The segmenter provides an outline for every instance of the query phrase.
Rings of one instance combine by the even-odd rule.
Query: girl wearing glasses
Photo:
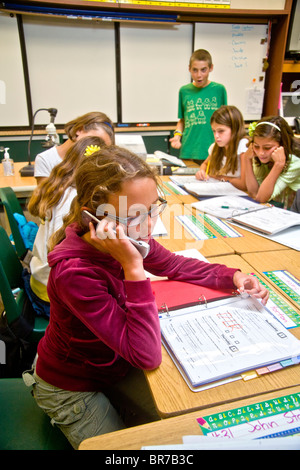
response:
[[[38,347],[38,358],[32,378],[34,395],[38,403],[65,434],[74,448],[78,448],[81,441],[89,437],[113,431],[124,427],[122,417],[127,425],[158,419],[141,370],[157,369],[161,361],[161,340],[158,313],[150,282],[146,277],[144,269],[154,274],[214,288],[238,288],[252,293],[267,302],[268,294],[255,278],[221,265],[207,263],[173,254],[151,238],[151,231],[166,203],[160,196],[156,177],[150,168],[142,159],[122,148],[111,146],[97,151],[83,160],[75,175],[77,194],[62,228],[55,233],[50,242],[49,264],[51,268],[48,284],[48,291],[51,307],[49,326]],[[151,245],[149,253],[144,259],[125,234]],[[82,212],[86,210],[100,220],[96,227],[92,221],[87,224]]]

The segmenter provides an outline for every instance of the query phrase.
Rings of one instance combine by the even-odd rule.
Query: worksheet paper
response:
[[[243,372],[279,362],[300,355],[300,341],[285,329],[277,319],[256,299],[249,296],[246,298],[240,297],[232,299],[228,299],[169,312],[169,315],[163,315],[160,320],[163,342],[175,363],[188,383],[193,387],[238,375]]]
[[[247,196],[247,193],[236,188],[232,184],[228,182],[223,182],[219,181],[215,183],[203,182],[188,183],[183,186],[187,191],[197,195],[198,196],[211,196],[209,197],[224,195],[234,195]]]
[[[186,176],[182,175],[174,176],[170,176],[170,180],[174,183],[184,188],[189,192],[191,192],[199,196],[208,196],[212,197],[214,196],[227,195],[246,196],[248,194],[234,187],[231,183],[227,182],[223,182],[218,180],[214,178],[210,178],[206,180],[197,180],[194,175],[188,175]]]
[[[210,177],[208,180],[197,180],[195,175],[172,175],[168,178],[176,184],[180,186],[183,186],[187,184],[214,184],[219,182],[219,180]]]

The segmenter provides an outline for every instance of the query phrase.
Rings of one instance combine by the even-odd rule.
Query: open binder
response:
[[[298,225],[300,226],[300,214],[273,206],[268,206],[261,206],[257,209],[246,211],[240,214],[233,213],[231,220],[237,224],[257,230],[257,231],[267,235],[272,235],[280,232],[288,228]]]
[[[203,201],[193,203],[192,207],[209,214],[225,219],[243,227],[252,229],[260,234],[271,235],[275,234],[294,226],[300,226],[300,214],[287,210],[273,206],[270,204],[261,204],[243,197],[237,196],[220,196]]]
[[[256,376],[277,369],[296,364],[300,362],[300,341],[284,328],[282,324],[273,316],[271,312],[256,299],[248,295],[237,295],[224,291],[216,291],[198,286],[174,281],[154,281],[152,284],[159,311],[162,342],[177,368],[192,391],[199,391],[236,380],[241,380],[246,375]],[[185,293],[181,300],[181,304],[176,307],[174,300],[180,298],[180,284],[188,284],[182,288]],[[197,297],[190,296],[188,303],[186,293],[192,285],[191,291],[198,287]],[[166,284],[175,282],[176,291],[170,290],[171,285]],[[163,290],[170,301],[163,302]],[[162,283],[166,283],[164,289]],[[161,284],[156,286],[156,282]]]

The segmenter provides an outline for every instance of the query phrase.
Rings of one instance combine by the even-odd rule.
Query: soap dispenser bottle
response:
[[[11,159],[8,152],[9,148],[5,148],[4,151],[4,157],[2,161],[4,173],[4,176],[13,176],[14,174],[14,163],[13,159]]]

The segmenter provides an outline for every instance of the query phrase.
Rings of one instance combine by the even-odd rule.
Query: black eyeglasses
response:
[[[102,209],[97,209],[96,216],[104,216],[121,224],[128,227],[138,226],[144,222],[149,215],[152,218],[157,217],[163,212],[167,205],[167,201],[161,197],[159,197],[156,204],[153,204],[153,207],[147,212],[140,214],[135,217],[129,217],[123,218],[111,215],[105,211],[100,210]]]

